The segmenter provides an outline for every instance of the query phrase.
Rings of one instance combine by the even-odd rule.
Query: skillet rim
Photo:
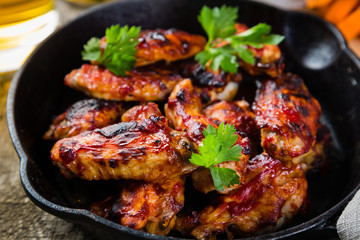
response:
[[[29,160],[21,144],[18,132],[15,126],[14,106],[17,87],[24,70],[32,59],[37,53],[45,42],[50,41],[53,36],[61,33],[62,29],[69,28],[75,22],[94,14],[99,10],[112,7],[116,5],[121,5],[127,2],[135,2],[139,0],[127,0],[119,2],[112,2],[96,6],[80,14],[75,19],[64,25],[59,29],[53,33],[38,46],[32,53],[20,69],[15,74],[12,80],[8,94],[6,107],[8,128],[10,136],[16,151],[20,159],[20,176],[23,187],[29,198],[40,208],[54,215],[64,219],[81,225],[90,220],[90,224],[102,225],[104,227],[108,227],[114,230],[123,232],[133,236],[150,239],[187,239],[173,237],[163,236],[147,233],[129,228],[105,219],[87,210],[83,209],[66,207],[56,204],[43,198],[33,187],[27,173],[27,169]],[[356,187],[336,204],[325,212],[307,221],[289,228],[266,234],[246,239],[270,238],[275,239],[285,238],[313,229],[320,229],[326,226],[329,219],[343,210],[348,203],[360,188],[360,182]],[[268,8],[272,10],[281,12],[285,15],[292,15],[296,14],[305,16],[312,19],[310,21],[317,21],[335,35],[340,47],[340,53],[343,52],[357,67],[360,71],[360,60],[348,47],[344,38],[338,29],[332,24],[315,15],[306,12],[302,12],[291,10],[285,10],[277,8],[273,6],[258,2],[242,1],[234,1],[232,5],[243,2]]]

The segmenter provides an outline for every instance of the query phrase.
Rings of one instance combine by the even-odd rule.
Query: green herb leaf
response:
[[[97,61],[100,57],[101,52],[100,49],[100,39],[98,38],[93,37],[88,41],[86,45],[84,45],[84,49],[81,53],[82,55],[82,59],[85,60],[91,61],[93,60]]]
[[[260,23],[253,27],[239,34],[234,35],[235,33],[235,22],[237,18],[237,8],[223,5],[221,8],[216,7],[212,9],[206,6],[203,7],[198,18],[199,21],[209,38],[204,50],[196,55],[195,58],[204,68],[207,64],[212,69],[217,71],[220,67],[224,72],[236,73],[239,65],[238,58],[252,65],[255,63],[254,53],[248,49],[248,45],[255,48],[262,48],[264,44],[271,44],[276,45],[283,41],[284,37],[280,35],[270,34],[272,27],[264,23]],[[220,42],[225,43],[220,47],[215,47]]]
[[[209,169],[211,173],[213,180],[215,188],[221,191],[225,190],[224,189],[224,184],[226,187],[230,187],[232,185],[239,184],[239,177],[236,173],[236,171],[232,169],[215,167],[210,167]]]
[[[193,153],[190,160],[191,163],[201,166],[203,166],[210,169],[214,182],[215,187],[219,190],[224,188],[223,185],[228,186],[239,183],[239,178],[234,170],[230,169],[215,167],[214,166],[220,163],[228,161],[239,161],[239,157],[241,156],[242,147],[238,145],[234,145],[237,141],[238,137],[239,136],[235,134],[237,129],[232,125],[226,124],[226,125],[222,122],[217,129],[210,125],[203,131],[204,137],[205,137],[202,142],[203,145],[199,147],[199,154]]]
[[[233,35],[235,31],[234,25],[237,18],[237,13],[238,9],[235,7],[228,7],[224,5],[220,8],[216,7],[212,9],[206,6],[202,8],[199,17],[198,15],[198,20],[207,34],[210,43],[217,38],[224,38]]]
[[[109,28],[107,28],[105,33],[106,41],[106,47],[102,55],[100,49],[100,40],[97,38],[91,38],[88,42],[84,47],[84,51],[82,51],[83,60],[97,61],[100,64],[104,66],[114,73],[114,74],[124,76],[126,71],[130,70],[133,68],[136,61],[135,57],[136,51],[136,47],[138,43],[138,39],[140,32],[140,27],[129,27],[126,25],[122,27],[119,25],[114,25]]]

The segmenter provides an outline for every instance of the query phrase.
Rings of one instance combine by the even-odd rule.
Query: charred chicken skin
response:
[[[165,107],[165,112],[167,117],[178,131],[185,131],[191,140],[198,146],[201,144],[203,137],[203,130],[210,124],[217,128],[217,125],[205,117],[202,113],[202,108],[200,98],[196,92],[190,80],[183,80],[174,89],[169,98],[168,103]],[[230,161],[221,163],[216,166],[226,168],[230,168],[236,171],[240,179],[240,183],[243,181],[247,163],[249,158],[250,150],[249,142],[248,138],[243,138],[239,135],[237,143],[235,143],[242,147],[242,154],[239,161]],[[215,190],[215,189],[209,169],[198,169],[192,173],[193,186],[198,190],[205,193]],[[224,189],[223,193],[230,191],[233,187],[231,187]],[[238,185],[234,187],[240,187]]]
[[[248,167],[246,175],[246,184],[242,187],[226,195],[220,196],[216,200],[201,211],[199,216],[192,215],[199,218],[192,221],[197,225],[190,233],[198,239],[216,239],[216,235],[227,232],[229,238],[236,236],[265,232],[277,229],[290,220],[294,214],[298,212],[307,196],[307,182],[303,171],[300,165],[293,165],[289,167],[285,167],[281,161],[276,160],[265,154],[261,154],[250,161]],[[184,220],[180,218],[179,221]]]
[[[110,197],[103,201],[94,203],[92,206],[91,211],[100,216],[111,220],[131,228],[139,230],[144,230],[149,233],[161,235],[167,235],[176,223],[176,215],[184,206],[184,188],[185,176],[179,176],[168,179],[162,184],[130,180],[126,183],[119,196]]]
[[[190,34],[186,32],[180,30],[174,29],[158,29],[154,30],[144,30],[140,32],[139,42],[136,48],[137,52],[135,57],[136,59],[136,67],[148,65],[156,62],[161,61],[170,62],[188,58],[193,56],[199,52],[203,50],[206,43],[206,39],[200,35]],[[106,47],[106,37],[102,38],[100,43],[100,47],[103,51]]]
[[[310,148],[314,146],[321,112],[320,106],[317,100],[313,98],[304,84],[302,79],[296,75],[286,74],[274,80],[268,80],[261,83],[257,92],[254,110],[255,114],[255,118],[257,125],[261,130],[261,144],[265,151],[273,157],[285,162],[296,163],[298,162],[296,158],[309,151]]]
[[[63,174],[68,177],[75,176],[86,180],[117,179],[128,179],[141,180],[161,183],[167,178],[183,174],[195,168],[188,161],[192,152],[192,144],[187,138],[184,133],[176,132],[168,127],[166,118],[152,116],[148,119],[145,119],[140,122],[124,122],[81,134],[73,137],[60,140],[55,144],[51,151],[51,158],[54,164],[58,166]]]
[[[98,99],[90,99],[86,100],[79,101],[70,106],[65,112],[55,118],[50,126],[49,130],[44,134],[43,138],[46,139],[56,140],[60,139],[74,136],[82,132],[95,129],[100,128],[119,122],[121,115],[125,110],[122,102],[100,100]]]
[[[208,67],[203,67],[197,62],[193,60],[186,60],[179,63],[179,72],[183,77],[190,78],[195,86],[204,87],[224,88],[229,82],[241,82],[242,76],[240,72],[235,74],[225,72],[220,69],[216,71]]]
[[[149,101],[164,100],[178,82],[182,80],[182,77],[169,71],[162,69],[155,69],[151,70],[143,69],[136,69],[127,72],[127,76],[123,77],[114,75],[113,73],[108,70],[95,65],[84,64],[80,69],[75,69],[65,77],[65,85],[66,85],[81,91],[90,96],[103,99],[123,101]]]

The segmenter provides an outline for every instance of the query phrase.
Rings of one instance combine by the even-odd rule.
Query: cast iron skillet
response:
[[[150,234],[124,227],[99,217],[87,210],[92,201],[102,199],[116,191],[118,181],[108,181],[88,182],[78,179],[68,180],[59,174],[58,169],[52,166],[49,156],[49,151],[53,143],[42,141],[42,135],[48,127],[53,116],[60,113],[77,100],[85,98],[83,94],[64,86],[63,77],[73,69],[80,67],[82,63],[80,52],[84,43],[93,36],[101,37],[105,29],[112,24],[140,25],[143,29],[162,28],[177,28],[194,33],[204,34],[196,19],[200,9],[205,2],[200,0],[129,0],[109,4],[86,13],[61,29],[44,42],[31,56],[14,78],[9,91],[7,107],[8,126],[13,143],[21,160],[20,171],[22,183],[29,197],[44,210],[71,222],[77,223],[103,239],[176,239],[181,236],[172,234],[170,238]],[[286,41],[281,45],[286,61],[286,71],[296,73],[303,77],[312,94],[319,100],[323,110],[322,121],[328,125],[332,133],[334,145],[331,149],[331,164],[328,172],[309,177],[309,195],[310,205],[308,213],[297,218],[289,225],[276,232],[260,236],[265,239],[312,236],[317,235],[326,236],[337,233],[331,225],[360,186],[360,100],[360,62],[347,47],[342,36],[335,27],[314,16],[297,12],[288,12],[254,2],[240,1],[210,0],[205,3],[210,6],[230,5],[239,6],[239,21],[251,26],[263,21],[273,26],[273,32],[285,35]]]

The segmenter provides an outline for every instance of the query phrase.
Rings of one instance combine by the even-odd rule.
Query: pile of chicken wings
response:
[[[220,234],[229,238],[236,236],[247,236],[276,230],[289,221],[303,206],[307,198],[307,182],[305,173],[321,165],[325,158],[324,150],[329,139],[325,134],[319,136],[321,108],[318,102],[310,93],[300,77],[290,73],[283,73],[284,65],[280,48],[275,45],[264,45],[260,49],[247,46],[254,54],[256,61],[254,66],[240,60],[238,73],[234,74],[203,67],[193,59],[194,55],[202,51],[206,43],[206,38],[174,29],[158,29],[141,31],[137,48],[135,68],[122,77],[95,63],[85,64],[69,73],[64,80],[65,85],[83,92],[90,98],[75,103],[54,119],[49,129],[44,135],[44,139],[57,141],[51,150],[51,159],[65,177],[76,177],[86,180],[121,179],[126,182],[117,194],[92,205],[91,212],[125,226],[155,234],[166,235],[173,231],[200,239],[214,239]],[[243,148],[239,161],[229,161],[221,163],[216,166],[235,170],[241,182],[218,192],[215,187],[209,170],[189,162],[192,152],[197,153],[204,137],[203,131],[209,124],[217,128],[221,122],[232,124],[237,130],[237,144]],[[186,181],[191,182],[192,191],[215,195],[202,210],[184,209],[185,201],[192,201],[191,197],[184,198]],[[238,93],[244,74],[256,81],[257,90],[253,102],[248,102]],[[236,24],[237,33],[247,30],[244,24]],[[107,41],[101,40],[101,48],[105,48]],[[244,93],[252,89],[241,89]]]

